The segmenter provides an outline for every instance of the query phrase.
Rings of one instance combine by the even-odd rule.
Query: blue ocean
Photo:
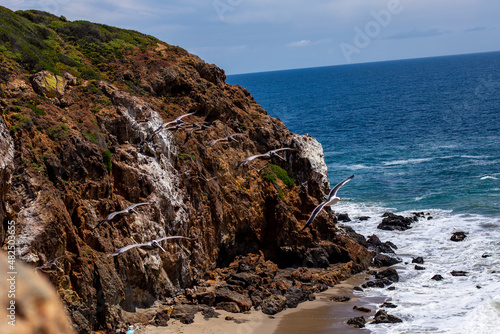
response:
[[[364,295],[382,295],[399,305],[392,313],[403,319],[403,324],[367,325],[373,333],[497,333],[500,326],[500,52],[290,70],[227,76],[227,82],[245,87],[270,115],[281,119],[292,132],[312,135],[322,144],[332,186],[353,173],[357,176],[338,193],[345,200],[331,208],[337,212],[348,213],[353,219],[349,225],[365,236],[377,234],[382,241],[390,240],[398,246],[397,254],[403,261],[398,269],[400,280],[393,291],[374,289],[364,291]],[[385,210],[408,216],[413,211],[424,211],[433,218],[419,220],[412,229],[403,232],[383,231],[376,228]],[[425,270],[416,271],[411,261],[416,256],[423,256]],[[450,241],[451,233],[462,230],[468,237],[462,242]],[[456,277],[449,273],[454,270],[466,271],[466,276]],[[442,274],[444,281],[430,280],[436,274]],[[358,216],[371,216],[368,221],[357,221]]]

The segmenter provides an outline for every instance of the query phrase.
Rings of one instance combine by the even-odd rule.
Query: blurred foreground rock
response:
[[[18,259],[15,263],[15,275],[6,274],[12,271],[9,267],[7,256],[4,252],[0,252],[0,271],[2,275],[0,282],[0,328],[0,333],[45,334],[58,334],[75,333],[68,316],[56,292],[46,279],[37,273],[31,268],[23,264]]]

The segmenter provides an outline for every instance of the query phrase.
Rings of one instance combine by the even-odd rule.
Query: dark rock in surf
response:
[[[458,242],[463,241],[466,237],[466,236],[465,232],[461,231],[456,231],[458,232],[454,232],[450,239],[451,241]]]
[[[350,222],[351,220],[347,213],[341,213],[336,215],[338,221],[343,222]]]
[[[366,321],[364,317],[362,316],[358,317],[354,317],[347,320],[347,324],[355,328],[364,328],[366,323]]]
[[[383,267],[388,267],[398,263],[402,262],[402,260],[398,258],[393,257],[383,254],[376,254],[373,258],[372,262],[373,266],[378,268]]]
[[[375,315],[373,323],[377,324],[380,323],[401,323],[402,321],[401,319],[395,316],[389,314],[384,310],[379,310]]]
[[[378,279],[376,280],[368,281],[361,286],[364,288],[384,288],[384,287],[389,285],[393,283],[390,280],[386,279]]]
[[[456,277],[467,276],[468,272],[464,271],[453,271],[449,273],[451,274],[451,275]]]
[[[394,304],[390,302],[385,302],[379,307],[388,308],[397,308],[397,305]]]
[[[383,242],[381,242],[379,238],[375,234],[368,237],[366,243],[369,249],[376,252],[377,253],[394,253],[394,249],[397,249],[397,246],[393,243],[389,241]]]
[[[381,217],[384,217],[381,223],[376,227],[383,230],[394,230],[403,231],[411,228],[411,224],[417,220],[417,218],[404,217],[399,215],[396,215],[392,213],[387,212]]]
[[[387,279],[393,282],[398,282],[399,280],[399,276],[397,272],[394,268],[389,268],[387,269],[382,271],[375,274],[375,278],[378,279]]]
[[[354,310],[365,313],[369,313],[373,311],[372,310],[368,308],[361,306],[354,306],[353,309]]]
[[[412,263],[420,264],[424,264],[424,260],[423,257],[417,257],[412,259]]]
[[[432,280],[439,281],[443,280],[443,276],[442,276],[438,274],[435,275],[431,278]]]

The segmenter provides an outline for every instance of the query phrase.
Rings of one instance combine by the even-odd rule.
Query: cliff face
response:
[[[30,11],[14,13],[0,7],[3,24],[0,71],[0,136],[1,140],[0,195],[3,238],[7,220],[16,220],[18,258],[37,267],[65,253],[73,259],[60,261],[61,272],[50,276],[79,331],[110,327],[120,319],[122,310],[134,311],[136,307],[146,307],[212,277],[214,268],[227,266],[239,255],[259,252],[280,266],[312,266],[345,263],[351,272],[363,270],[370,260],[369,252],[336,226],[336,218],[330,210],[324,210],[308,230],[300,231],[313,209],[324,199],[329,188],[321,145],[313,137],[291,134],[282,122],[269,116],[244,88],[226,84],[224,71],[178,48],[141,34],[86,22],[69,22],[46,13]],[[167,252],[132,250],[117,257],[105,258],[100,257],[128,244],[145,242],[168,235],[182,235],[197,238],[192,241],[168,241],[161,243]],[[93,229],[107,214],[139,202],[152,203],[135,209],[139,212]],[[246,157],[282,147],[290,147],[296,150],[280,152],[285,159],[273,158],[269,162],[257,159],[248,166],[236,167]],[[186,113],[193,113],[182,120],[194,125],[152,133],[162,124]],[[207,146],[208,141],[239,132],[238,141]],[[26,45],[45,51],[27,58]]]

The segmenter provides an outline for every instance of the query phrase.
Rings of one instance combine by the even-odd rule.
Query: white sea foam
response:
[[[416,222],[412,228],[406,231],[384,231],[376,228],[381,221],[381,215],[387,208],[355,203],[343,203],[342,207],[333,207],[340,212],[348,212],[352,219],[361,216],[371,216],[367,221],[354,220],[348,224],[357,232],[366,236],[375,234],[383,241],[393,241],[398,247],[396,253],[404,262],[398,266],[400,281],[394,284],[395,290],[391,291],[384,289],[367,289],[361,294],[376,295],[384,295],[399,307],[387,311],[404,320],[402,324],[379,324],[366,326],[375,333],[451,333],[456,334],[467,333],[482,334],[497,333],[500,326],[500,263],[500,231],[494,226],[499,226],[500,218],[477,215],[454,214],[450,211],[438,210],[426,210],[433,218],[429,220],[425,218]],[[468,235],[463,242],[454,242],[450,240],[452,233],[458,231],[463,231]],[[418,256],[423,256],[425,270],[417,271],[411,261]],[[449,273],[455,270],[468,272],[467,277],[453,276]],[[430,278],[439,273],[444,279],[438,282]],[[410,216],[411,212],[407,211],[398,214]]]
[[[329,164],[328,167],[329,170],[339,170],[343,169],[354,170],[368,169],[373,168],[372,166],[368,166],[363,164],[342,165],[334,164]]]
[[[383,162],[383,165],[388,166],[400,165],[413,164],[431,161],[432,160],[436,158],[416,158],[412,159],[398,160]]]
[[[489,176],[484,176],[479,179],[481,180],[495,180],[499,179],[497,177],[488,175]]]

